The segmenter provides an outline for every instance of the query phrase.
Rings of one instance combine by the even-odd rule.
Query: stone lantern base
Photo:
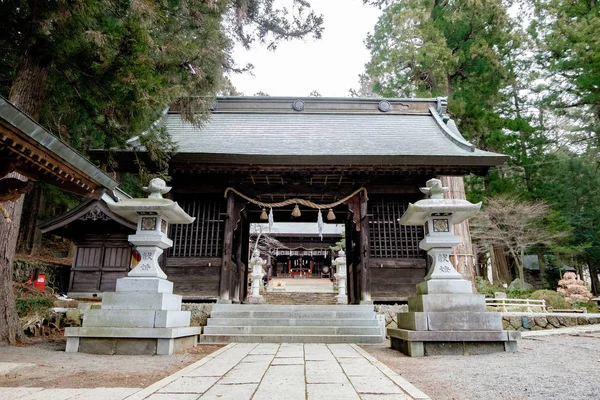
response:
[[[97,354],[146,355],[169,355],[195,346],[201,333],[201,327],[190,327],[190,311],[181,311],[182,296],[173,294],[173,282],[159,278],[150,278],[129,277],[117,279],[116,292],[107,292],[103,294],[101,309],[91,309],[85,312],[82,327],[78,328],[66,328],[65,333],[67,339],[66,352],[80,352]]]
[[[520,332],[512,331],[503,331],[502,326],[502,314],[493,312],[486,312],[485,296],[468,293],[445,293],[440,294],[423,294],[411,297],[408,299],[409,312],[397,314],[398,329],[387,329],[391,342],[391,347],[411,357],[418,357],[430,355],[448,355],[481,354],[496,352],[515,352],[517,348],[517,341],[520,337]]]

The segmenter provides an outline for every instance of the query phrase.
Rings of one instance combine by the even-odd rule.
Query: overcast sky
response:
[[[324,16],[324,32],[321,40],[308,39],[281,43],[275,51],[268,51],[265,46],[256,46],[248,52],[238,45],[234,52],[234,59],[240,67],[251,62],[254,66],[254,76],[247,74],[234,75],[230,77],[236,89],[246,95],[252,95],[261,91],[273,96],[306,96],[315,89],[323,96],[334,96],[345,97],[349,95],[348,90],[358,86],[358,74],[364,71],[364,65],[369,59],[369,52],[363,44],[368,32],[372,32],[380,12],[376,7],[363,5],[362,0],[312,0],[311,4],[314,10]]]

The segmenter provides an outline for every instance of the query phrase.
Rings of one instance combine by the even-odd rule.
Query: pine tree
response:
[[[257,41],[274,49],[279,41],[312,35],[319,39],[322,31],[322,17],[309,10],[309,4],[304,0],[297,1],[293,10],[275,8],[272,0],[217,0],[213,1],[179,0],[164,2],[119,0],[115,1],[97,0],[6,0],[0,2],[0,20],[3,30],[0,40],[0,93],[7,96],[12,103],[77,148],[83,150],[94,148],[109,149],[121,146],[130,138],[146,130],[175,99],[182,98],[183,114],[188,120],[200,123],[212,96],[221,88],[224,71],[243,71],[251,67],[237,67],[230,56],[233,43],[237,40],[248,46]],[[12,295],[12,263],[23,202],[7,204],[12,224],[0,220],[0,254],[0,340],[12,343],[20,337]],[[168,138],[160,130],[147,137],[164,139],[161,145],[155,147],[155,160],[164,166],[169,156]]]

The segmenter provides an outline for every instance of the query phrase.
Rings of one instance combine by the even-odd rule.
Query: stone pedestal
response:
[[[168,281],[158,262],[158,258],[164,250],[172,246],[172,241],[166,236],[168,223],[191,223],[194,219],[185,213],[175,202],[162,198],[162,194],[170,190],[161,179],[153,179],[149,186],[150,196],[146,199],[128,199],[118,203],[108,204],[113,212],[138,223],[136,234],[129,236],[129,241],[136,246],[136,250],[139,254],[139,262],[129,273],[127,278],[117,279],[116,292],[107,292],[103,294],[101,308],[85,311],[82,328],[66,328],[67,352],[83,352],[96,354],[153,355],[167,355],[196,345],[201,331],[200,327],[190,327],[190,311],[181,311],[182,296],[173,294],[173,283]]]
[[[153,355],[167,355],[196,345],[202,329],[198,327],[190,327],[190,311],[181,311],[182,296],[172,294],[173,283],[159,278],[122,278],[117,281],[117,292],[107,292],[103,294],[101,309],[90,309],[85,312],[82,327],[78,328],[66,328],[65,333],[67,340],[66,352],[81,352],[97,354],[117,354],[132,355],[136,354]]]
[[[517,350],[517,341],[520,337],[520,332],[502,330],[502,317],[500,313],[486,312],[485,296],[472,294],[471,282],[463,278],[454,268],[450,261],[453,247],[460,242],[460,238],[452,234],[453,225],[462,222],[477,212],[481,204],[472,204],[464,200],[445,200],[441,194],[448,190],[442,187],[440,180],[432,179],[422,191],[431,195],[430,199],[411,204],[399,222],[405,225],[424,225],[426,236],[420,243],[420,248],[426,250],[432,265],[423,282],[417,285],[417,295],[409,298],[408,303],[409,312],[397,314],[398,329],[388,329],[392,347],[409,356],[479,354],[501,351],[513,352]]]

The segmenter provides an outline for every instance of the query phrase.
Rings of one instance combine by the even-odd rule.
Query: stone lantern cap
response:
[[[428,194],[431,198],[418,201],[415,203],[410,203],[405,213],[398,221],[402,225],[423,225],[427,218],[434,216],[445,216],[452,221],[453,224],[457,224],[466,220],[473,216],[480,210],[482,203],[474,204],[462,199],[444,199],[442,194],[448,192],[448,187],[441,187],[441,181],[437,179],[432,179],[426,182],[426,187],[420,189],[423,193]]]
[[[193,222],[195,218],[186,213],[177,203],[169,199],[163,199],[162,194],[167,193],[171,188],[166,186],[165,180],[156,178],[151,180],[149,186],[144,188],[145,191],[150,192],[148,198],[142,198],[126,199],[116,203],[109,203],[108,206],[113,212],[133,222],[137,222],[140,215],[146,215],[154,213],[162,216],[166,218],[170,224],[188,224]]]

